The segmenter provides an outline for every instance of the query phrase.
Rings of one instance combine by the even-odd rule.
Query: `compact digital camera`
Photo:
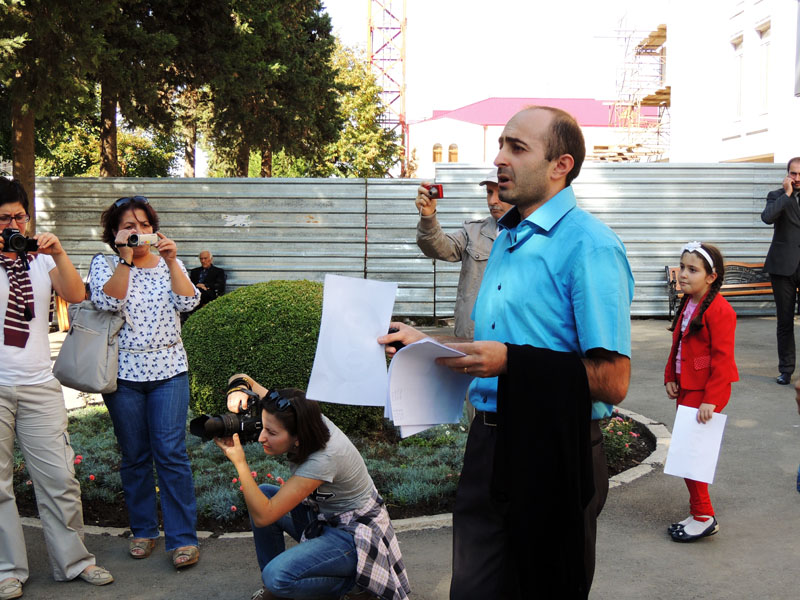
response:
[[[430,184],[423,187],[429,191],[431,198],[434,198],[438,199],[443,197],[443,185],[439,184]]]

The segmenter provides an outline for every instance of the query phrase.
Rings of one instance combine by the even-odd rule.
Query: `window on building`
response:
[[[458,148],[457,144],[450,144],[448,151],[448,162],[458,162]]]
[[[433,145],[433,161],[434,163],[438,162],[442,162],[442,146],[439,142]]]
[[[742,116],[743,94],[743,72],[744,68],[743,51],[743,34],[739,34],[731,39],[732,55],[731,83],[732,87],[731,92],[733,100],[733,115],[734,120],[740,120]]]
[[[759,114],[764,114],[768,113],[769,105],[769,78],[771,21],[765,21],[757,26],[756,30],[760,38],[759,55],[759,79],[758,104]]]

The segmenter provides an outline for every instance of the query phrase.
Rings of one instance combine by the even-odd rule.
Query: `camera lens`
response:
[[[25,237],[19,233],[13,233],[8,239],[7,246],[7,250],[11,252],[24,252],[27,246]]]

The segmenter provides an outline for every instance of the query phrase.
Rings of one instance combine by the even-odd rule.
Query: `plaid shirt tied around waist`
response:
[[[389,516],[382,499],[374,487],[371,500],[363,507],[328,517],[318,513],[316,521],[311,523],[302,534],[301,542],[319,536],[323,526],[327,525],[347,531],[353,535],[357,554],[356,581],[357,585],[368,590],[384,600],[405,600],[411,591],[397,540]]]

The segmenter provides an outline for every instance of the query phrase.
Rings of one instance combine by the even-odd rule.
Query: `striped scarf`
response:
[[[6,271],[9,283],[9,292],[8,301],[4,324],[4,345],[24,348],[27,342],[29,334],[29,322],[35,317],[33,289],[31,283],[29,272],[25,269],[21,258],[11,259],[0,252],[0,264]]]

